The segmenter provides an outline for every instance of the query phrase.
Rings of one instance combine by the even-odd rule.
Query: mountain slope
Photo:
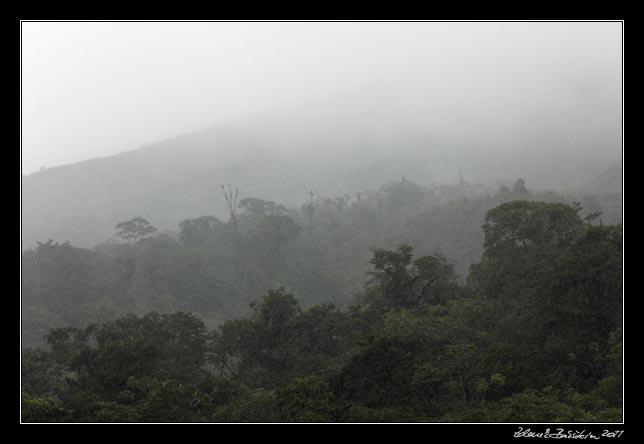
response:
[[[138,216],[145,218],[160,230],[173,229],[183,220],[208,214],[228,220],[220,185],[229,183],[239,189],[240,197],[259,197],[297,208],[304,203],[310,189],[317,189],[324,198],[378,188],[383,184],[404,176],[421,185],[458,182],[461,169],[467,182],[492,186],[500,180],[513,182],[518,177],[525,178],[530,189],[575,189],[603,170],[614,152],[612,143],[595,139],[595,149],[584,153],[587,142],[570,145],[568,134],[560,128],[540,128],[546,136],[534,137],[532,130],[513,127],[500,132],[491,127],[479,135],[460,128],[442,131],[440,122],[405,121],[402,111],[394,109],[376,117],[368,116],[368,107],[377,108],[378,103],[356,100],[346,106],[329,104],[315,108],[253,116],[245,120],[177,137],[112,156],[44,170],[22,177],[22,249],[28,249],[40,241],[51,239],[88,247],[111,238],[117,223]]]

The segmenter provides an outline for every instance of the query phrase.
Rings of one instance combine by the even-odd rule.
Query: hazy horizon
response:
[[[582,23],[448,22],[379,23],[295,22],[268,23],[184,22],[158,23],[22,22],[22,173],[28,174],[39,170],[129,151],[182,134],[189,134],[221,125],[246,125],[249,131],[278,122],[282,129],[297,128],[301,118],[331,133],[339,131],[385,140],[410,131],[448,140],[485,154],[519,156],[528,144],[543,149],[568,150],[576,156],[618,159],[621,152],[621,22]]]

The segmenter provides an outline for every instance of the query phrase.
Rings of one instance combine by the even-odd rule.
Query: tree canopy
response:
[[[434,197],[406,179],[370,196],[314,205],[316,210],[297,212],[259,198],[232,199],[235,217],[225,223],[210,215],[182,221],[176,236],[166,233],[149,236],[155,230],[141,217],[118,225],[127,243],[109,242],[90,250],[49,241],[23,254],[23,321],[25,346],[22,357],[22,419],[26,422],[606,422],[621,421],[623,378],[623,231],[621,225],[609,225],[585,215],[581,204],[536,200],[519,180],[505,200],[501,193],[485,199],[460,200],[438,207],[413,208]],[[480,255],[463,274],[458,260],[425,243],[440,226],[440,236],[453,240],[468,230],[473,218],[479,225]],[[300,227],[308,223],[313,227],[302,236]],[[468,252],[471,238],[457,251]],[[365,246],[371,238],[385,241]],[[453,222],[447,230],[444,217]]]

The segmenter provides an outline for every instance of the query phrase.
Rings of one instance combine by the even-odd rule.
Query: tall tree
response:
[[[225,199],[231,222],[236,226],[237,224],[238,195],[238,188],[235,188],[234,194],[230,184],[228,184],[228,189],[225,188],[223,184],[219,187],[221,187]]]
[[[116,226],[117,231],[117,236],[130,242],[136,242],[142,238],[151,234],[158,230],[150,224],[146,219],[140,217],[136,217],[130,220],[118,223]]]

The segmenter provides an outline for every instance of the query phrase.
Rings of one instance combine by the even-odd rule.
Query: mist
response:
[[[397,152],[411,139],[422,140],[422,151],[458,158],[453,162],[468,169],[483,161],[531,164],[534,160],[562,156],[549,166],[583,161],[596,168],[598,163],[618,160],[621,153],[621,23],[423,23],[220,23],[155,23],[27,22],[22,24],[22,158],[24,175],[39,169],[111,155],[220,124],[233,124],[255,116],[257,122],[244,131],[270,130],[276,119],[289,136],[303,126],[316,129],[317,137],[379,141],[365,155]],[[329,145],[320,151],[321,140],[277,148],[302,157],[345,150]],[[479,165],[481,180],[489,166]]]
[[[22,22],[21,73],[21,422],[106,423],[583,423],[583,438],[600,426],[604,437],[618,437],[624,430],[608,431],[605,425],[623,423],[623,22],[40,22]]]

